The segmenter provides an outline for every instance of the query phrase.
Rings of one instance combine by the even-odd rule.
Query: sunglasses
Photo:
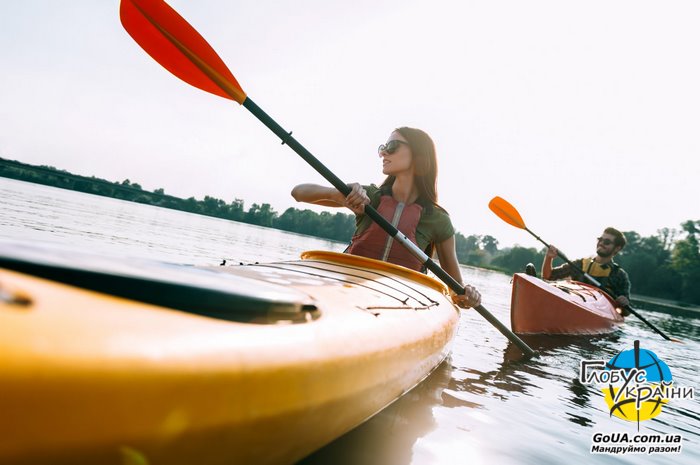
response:
[[[602,243],[603,245],[608,246],[614,243],[614,240],[611,240],[606,238],[598,237],[597,240],[598,243]]]
[[[384,144],[379,145],[378,150],[378,154],[384,152],[390,155],[397,151],[401,144],[409,145],[408,143],[400,140],[392,140]]]

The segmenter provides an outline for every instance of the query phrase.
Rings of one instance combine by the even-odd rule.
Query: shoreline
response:
[[[663,299],[640,295],[632,295],[630,300],[634,305],[639,304],[639,306],[646,310],[658,312],[695,318],[700,318],[700,307],[692,304],[688,304],[681,302]]]

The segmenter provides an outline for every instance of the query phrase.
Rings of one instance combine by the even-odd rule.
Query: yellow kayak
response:
[[[46,254],[0,246],[0,464],[291,464],[360,424],[418,384],[445,358],[457,329],[459,314],[442,283],[422,274],[380,261],[330,252],[307,252],[297,261],[202,268],[153,265],[106,264],[88,260],[47,259]]]

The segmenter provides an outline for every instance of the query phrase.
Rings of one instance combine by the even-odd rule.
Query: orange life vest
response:
[[[354,236],[346,252],[352,254],[385,261],[416,270],[421,271],[422,263],[408,251],[405,247],[398,243],[379,226],[373,222],[365,231]],[[382,216],[410,239],[416,245],[416,229],[420,220],[423,207],[417,203],[408,205],[398,202],[390,195],[381,195],[377,210]]]

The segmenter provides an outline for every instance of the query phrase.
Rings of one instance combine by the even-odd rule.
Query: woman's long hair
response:
[[[435,146],[432,140],[427,133],[419,129],[407,127],[401,127],[394,130],[405,138],[411,148],[413,165],[415,169],[414,182],[419,193],[419,197],[433,205],[439,207],[438,203],[437,186],[437,160]],[[382,184],[381,187],[387,187],[392,186],[395,180],[395,176],[389,175]]]

